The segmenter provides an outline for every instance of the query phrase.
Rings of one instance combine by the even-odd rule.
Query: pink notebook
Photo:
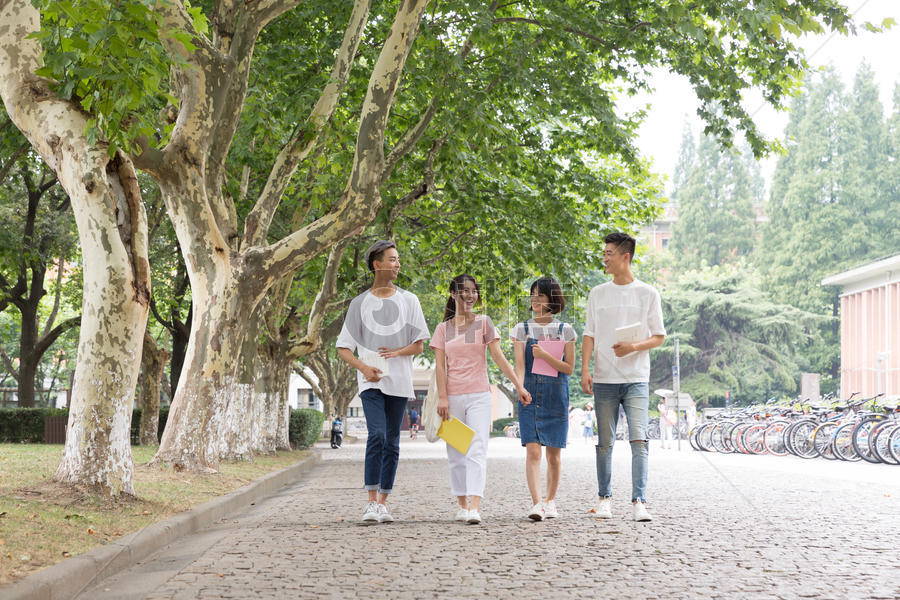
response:
[[[566,342],[565,340],[540,340],[536,343],[549,353],[556,358],[561,360],[563,356]],[[552,376],[557,376],[559,372],[543,359],[536,359],[533,361],[532,372],[534,374]]]

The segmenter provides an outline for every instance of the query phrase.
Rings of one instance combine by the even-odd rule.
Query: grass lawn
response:
[[[0,444],[0,585],[7,584],[30,573],[179,513],[240,487],[265,474],[287,467],[308,455],[308,451],[280,451],[272,455],[258,456],[252,461],[222,463],[218,474],[193,474],[175,471],[169,467],[153,468],[146,467],[157,447],[133,447],[135,467],[135,496],[112,499],[96,495],[90,490],[59,485],[50,481],[63,453],[63,445],[23,444]]]

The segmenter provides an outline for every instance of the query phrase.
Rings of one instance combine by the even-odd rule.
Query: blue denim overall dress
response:
[[[532,347],[538,343],[529,336],[527,320],[524,324],[526,338],[525,355],[525,373],[524,386],[532,396],[532,402],[527,406],[519,402],[518,413],[521,442],[523,446],[529,443],[539,443],[544,446],[559,448],[565,448],[568,430],[568,419],[569,397],[568,376],[560,371],[556,376],[538,375],[532,373],[533,362]],[[560,322],[558,333],[562,338],[563,324]]]

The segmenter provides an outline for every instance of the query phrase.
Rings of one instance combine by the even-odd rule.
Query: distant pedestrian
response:
[[[592,405],[588,403],[585,407],[584,414],[582,421],[582,435],[585,443],[593,443],[595,423],[595,418]]]
[[[569,391],[568,378],[574,371],[576,332],[570,324],[561,322],[553,316],[565,309],[565,301],[559,283],[552,278],[544,277],[533,282],[530,291],[530,303],[534,316],[516,325],[510,333],[514,343],[516,377],[523,380],[525,389],[530,393],[532,401],[527,404],[519,402],[518,417],[521,442],[526,449],[526,479],[532,501],[527,517],[537,521],[559,516],[555,501],[561,473],[561,449],[565,448],[568,430]],[[546,456],[547,468],[546,497],[542,497],[540,480],[542,447]],[[541,345],[541,341],[558,347],[556,355]],[[550,369],[535,369],[540,360]]]
[[[664,400],[658,404],[661,447],[665,449],[673,446],[673,429],[678,417],[673,409],[668,408],[666,401]]]
[[[448,419],[452,415],[473,429],[475,434],[467,453],[462,454],[448,444],[447,449],[451,483],[451,492],[457,499],[456,520],[476,524],[481,522],[480,505],[486,483],[486,454],[492,418],[492,400],[486,360],[486,350],[490,352],[493,361],[514,384],[521,400],[526,404],[532,400],[500,348],[499,336],[489,316],[475,314],[472,309],[481,303],[480,289],[474,277],[463,274],[452,279],[449,286],[450,294],[445,308],[444,319],[435,329],[430,345],[435,351],[436,375],[439,399],[437,410],[442,419]]]
[[[408,399],[414,397],[412,356],[421,353],[429,332],[418,298],[413,294],[394,285],[400,269],[399,255],[395,243],[388,241],[378,241],[366,252],[367,266],[374,275],[373,287],[352,300],[336,343],[339,357],[357,370],[358,387],[368,430],[364,471],[364,484],[369,498],[362,517],[364,522],[390,522],[394,520],[387,506],[387,500],[392,491],[399,459],[399,437]]]
[[[419,414],[414,407],[410,412],[409,418],[410,422],[410,439],[417,439],[418,422]]]
[[[637,521],[650,521],[651,517],[645,506],[648,465],[648,422],[650,365],[649,350],[662,344],[665,338],[660,297],[656,289],[636,279],[630,269],[635,250],[635,239],[625,233],[613,233],[606,236],[603,260],[606,271],[614,280],[592,288],[588,299],[582,350],[582,388],[585,393],[593,393],[598,425],[598,439],[596,459],[599,497],[596,512],[598,517],[611,518],[611,460],[621,404],[626,414],[632,457],[632,492],[633,518]],[[635,334],[638,341],[619,341],[617,337]],[[589,367],[593,358],[593,374]]]

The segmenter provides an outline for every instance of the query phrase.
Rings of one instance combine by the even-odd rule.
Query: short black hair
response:
[[[620,252],[628,252],[631,261],[634,258],[636,242],[632,236],[622,232],[613,232],[604,237],[604,242],[610,244],[614,244]]]
[[[556,314],[562,311],[565,307],[566,302],[559,284],[555,279],[548,277],[542,277],[533,282],[530,289],[531,294],[534,294],[536,289],[538,294],[543,294],[549,299],[548,306],[552,314]]]
[[[372,244],[366,251],[366,258],[368,269],[374,274],[374,261],[381,259],[385,251],[391,248],[397,249],[396,245],[393,241],[387,240],[379,240]]]

